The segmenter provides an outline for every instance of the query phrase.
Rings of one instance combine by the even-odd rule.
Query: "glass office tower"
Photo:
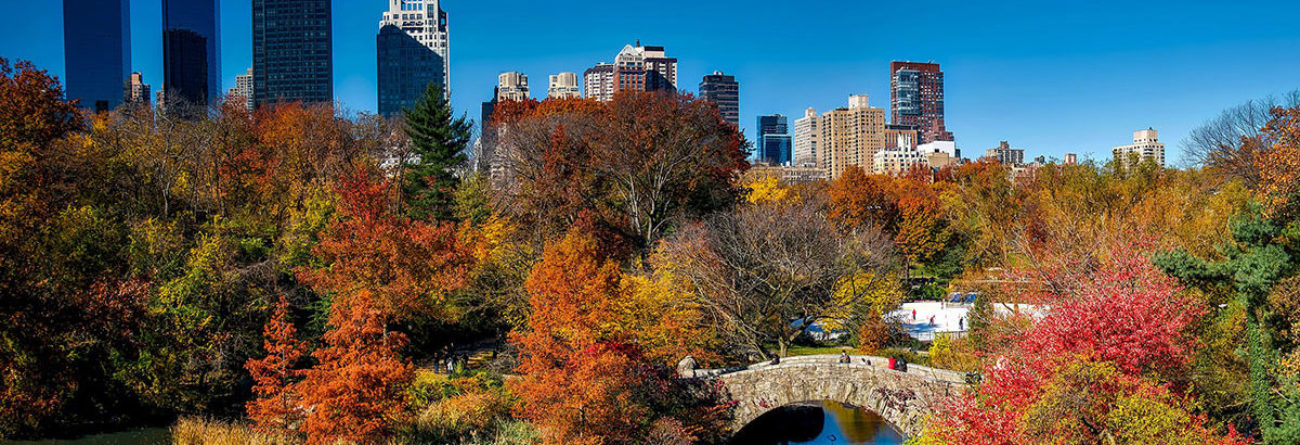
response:
[[[394,116],[414,106],[422,96],[430,83],[435,83],[443,87],[444,98],[448,96],[448,70],[449,40],[446,12],[442,11],[438,0],[390,0],[390,10],[383,15],[377,39],[378,108],[381,115]]]
[[[108,111],[122,104],[127,92],[127,82],[131,68],[129,0],[63,0],[65,62],[66,72],[64,78],[67,99],[80,100],[80,107],[97,111]]]
[[[774,115],[763,115],[758,117],[759,144],[758,151],[758,161],[778,165],[784,165],[791,162],[792,140],[788,133],[788,121],[786,116],[779,114]]]
[[[163,88],[168,101],[182,100],[191,105],[205,105],[213,102],[221,94],[220,19],[219,0],[162,0],[163,29],[163,59],[164,81]]]
[[[252,0],[254,85],[255,103],[258,107],[268,104],[292,102],[316,103],[333,102],[332,26],[331,0]]]

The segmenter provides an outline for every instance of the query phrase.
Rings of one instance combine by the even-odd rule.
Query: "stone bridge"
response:
[[[944,398],[963,393],[968,386],[965,373],[911,365],[904,372],[888,369],[888,358],[868,356],[849,356],[849,363],[842,363],[839,355],[786,357],[774,365],[767,362],[738,368],[705,370],[693,369],[693,359],[684,360],[678,370],[682,377],[713,380],[722,382],[724,396],[734,403],[732,427],[734,432],[772,409],[799,403],[830,400],[874,411],[909,437],[918,435],[924,427],[925,420]]]

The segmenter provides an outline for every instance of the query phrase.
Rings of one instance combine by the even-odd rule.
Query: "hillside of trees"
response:
[[[939,409],[915,444],[1208,443],[1300,444],[1300,108],[1273,108],[1256,129],[1200,133],[1195,168],[1051,163],[1022,176],[995,162],[978,161],[939,171],[919,168],[898,179],[851,169],[834,181],[790,185],[749,171],[749,142],[707,102],[685,95],[622,93],[609,103],[575,99],[502,103],[494,114],[495,169],[475,173],[466,156],[473,124],[456,116],[436,86],[403,120],[341,115],[331,105],[286,105],[247,112],[239,102],[214,106],[199,120],[139,107],[88,115],[64,100],[59,82],[29,63],[0,60],[0,439],[46,438],[173,423],[177,444],[221,437],[244,443],[661,444],[726,443],[730,406],[714,386],[677,378],[673,368],[686,355],[711,368],[746,364],[815,347],[843,347],[978,374],[982,382]],[[920,345],[883,317],[903,303],[980,290],[967,336]],[[848,334],[837,342],[817,342],[806,331],[813,322]],[[1042,317],[992,310],[1016,302],[1052,308]]]

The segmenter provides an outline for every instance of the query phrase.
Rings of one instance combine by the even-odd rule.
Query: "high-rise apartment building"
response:
[[[609,63],[600,63],[588,69],[584,73],[583,88],[585,97],[589,99],[594,99],[603,102],[607,102],[613,99],[614,92],[614,65]]]
[[[559,99],[572,99],[581,98],[581,93],[578,84],[576,73],[566,72],[561,73],[549,76],[548,98]]]
[[[214,102],[221,93],[220,18],[219,0],[162,0],[163,33],[163,71],[168,101],[180,101],[192,105],[206,105]]]
[[[1158,140],[1158,131],[1148,127],[1148,129],[1134,132],[1133,137],[1133,144],[1115,147],[1113,151],[1115,158],[1127,168],[1133,167],[1135,163],[1150,160],[1163,169],[1165,165],[1165,145]]]
[[[80,107],[97,111],[108,111],[120,105],[125,98],[124,91],[131,68],[130,21],[129,0],[63,0],[63,11],[65,62],[66,72],[64,78],[67,100],[80,100]]]
[[[440,8],[440,0],[389,0],[389,10],[384,13],[379,24],[380,29],[376,38],[379,112],[385,116],[394,116],[415,106],[424,94],[429,84],[434,83],[444,88],[444,97],[449,96],[449,38],[447,13]]]
[[[791,162],[792,148],[792,139],[788,133],[788,121],[786,116],[779,114],[773,115],[763,115],[758,117],[758,145],[757,162],[778,165],[784,165]]]
[[[135,72],[131,74],[125,89],[125,100],[128,105],[149,107],[151,99],[151,86],[143,82],[143,73]]]
[[[300,101],[308,103],[333,102],[332,16],[330,0],[252,0],[254,92],[256,106],[278,103]]]
[[[699,93],[701,98],[712,102],[716,104],[724,120],[739,128],[739,113],[738,84],[734,76],[726,75],[718,70],[712,74],[704,76],[699,86]]]
[[[498,85],[496,89],[496,99],[498,102],[503,101],[523,101],[529,99],[530,95],[527,75],[516,72],[507,72],[499,75],[498,80]]]
[[[807,108],[804,117],[796,120],[794,125],[793,148],[793,156],[792,163],[796,166],[816,165],[819,139],[818,115],[814,108]]]
[[[890,65],[891,79],[891,123],[897,125],[909,125],[917,128],[919,135],[919,144],[938,140],[947,141],[954,140],[953,133],[946,131],[944,103],[944,75],[938,64],[893,61]]]
[[[625,91],[676,91],[677,79],[677,59],[667,57],[664,47],[658,46],[641,46],[637,41],[637,46],[627,45],[616,55],[613,68],[613,81],[614,93]]]
[[[823,114],[818,120],[819,132],[817,155],[817,165],[826,171],[831,179],[838,178],[850,166],[856,166],[866,171],[872,171],[876,152],[883,150],[885,146],[885,110],[871,107],[868,96],[856,95],[849,98],[849,107],[836,109]]]
[[[1024,150],[1020,149],[1010,148],[1008,141],[1001,141],[998,147],[988,149],[985,154],[985,158],[997,161],[1008,166],[1024,165]]]
[[[240,100],[249,111],[254,110],[254,80],[253,69],[249,68],[245,74],[237,75],[235,86],[228,90],[227,95],[227,100]]]

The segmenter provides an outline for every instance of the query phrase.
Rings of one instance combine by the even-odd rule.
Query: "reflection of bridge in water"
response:
[[[829,400],[871,410],[911,437],[919,434],[926,419],[944,398],[962,393],[967,388],[966,373],[909,365],[906,372],[888,369],[888,358],[865,356],[850,356],[850,363],[841,363],[838,355],[787,357],[774,366],[768,362],[730,369],[696,370],[685,360],[678,370],[682,377],[707,379],[722,382],[725,396],[735,403],[732,417],[733,432],[772,409],[803,402]]]

